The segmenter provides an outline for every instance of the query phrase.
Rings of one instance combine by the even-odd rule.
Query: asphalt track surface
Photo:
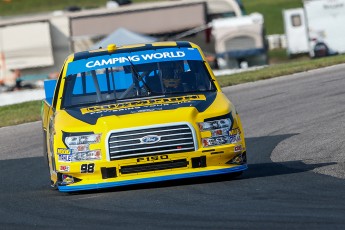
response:
[[[48,171],[42,155],[42,144],[41,123],[37,122],[12,127],[0,128],[0,229],[290,229],[345,229],[345,193],[344,166],[345,150],[344,146],[345,78],[345,65],[274,79],[225,88],[224,91],[236,106],[244,125],[248,150],[249,169],[239,178],[233,179],[227,176],[192,179],[71,194],[61,193],[49,189]]]

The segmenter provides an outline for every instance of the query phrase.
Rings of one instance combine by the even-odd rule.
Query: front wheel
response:
[[[243,173],[243,171],[238,171],[240,172],[236,172],[228,174],[228,175],[230,179],[234,179],[241,176]]]
[[[58,188],[56,182],[55,184],[53,180],[51,180],[51,185],[50,186],[52,190],[57,190]]]

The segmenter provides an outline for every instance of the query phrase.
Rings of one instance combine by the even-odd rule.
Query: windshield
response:
[[[114,102],[141,98],[146,97],[168,96],[172,94],[176,94],[181,95],[191,93],[201,93],[216,90],[212,80],[201,57],[195,58],[189,58],[195,60],[185,60],[181,57],[173,57],[172,51],[169,58],[162,58],[158,55],[149,60],[140,61],[140,55],[128,54],[122,54],[123,59],[119,58],[115,60],[115,58],[97,59],[77,61],[78,63],[68,66],[63,98],[63,108],[101,103],[110,101]],[[190,55],[183,55],[185,57]]]

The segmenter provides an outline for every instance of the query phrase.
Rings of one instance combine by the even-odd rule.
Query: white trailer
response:
[[[283,10],[284,26],[285,33],[286,39],[286,48],[288,56],[290,57],[294,55],[301,54],[309,52],[309,45],[307,31],[307,27],[303,8],[295,8],[291,9]]]
[[[12,69],[16,69],[29,68],[41,66],[50,66],[54,64],[52,47],[51,43],[50,28],[49,22],[36,22],[34,23],[28,23],[24,24],[5,27],[1,28],[1,44],[0,51],[4,53],[7,68]]]
[[[311,57],[319,57],[345,53],[345,44],[344,40],[345,34],[344,26],[345,20],[345,0],[303,0],[303,11],[300,11],[301,23],[305,20],[305,25],[306,29],[305,31],[308,43],[308,52]],[[296,43],[302,43],[303,35],[292,34],[296,31],[291,32],[292,22],[291,18],[284,18],[285,24],[285,31],[287,39],[287,43],[292,43],[296,45]],[[288,52],[292,53],[296,50],[288,48]]]
[[[345,0],[304,0],[304,8],[306,16],[308,27],[308,32],[310,52],[310,57],[322,56],[323,52],[327,55],[330,55],[338,53],[345,53],[345,45],[344,41],[345,33],[344,27],[345,19]]]
[[[212,33],[215,39],[215,48],[218,64],[220,69],[231,68],[242,68],[265,65],[267,64],[267,47],[264,32],[264,19],[262,14],[258,13],[252,13],[252,14],[234,18],[226,18],[216,19],[212,21]]]

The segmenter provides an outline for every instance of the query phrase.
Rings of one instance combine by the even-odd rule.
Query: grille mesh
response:
[[[178,153],[190,151],[194,151],[195,149],[193,137],[193,134],[190,128],[187,124],[180,124],[171,126],[157,127],[133,130],[115,132],[110,135],[108,142],[110,159],[113,160],[123,158],[128,158],[138,156],[152,155],[157,154],[174,153]],[[149,136],[154,136],[160,139],[157,143],[143,143],[143,139]]]
[[[170,169],[187,167],[188,165],[188,161],[185,159],[180,159],[182,160],[178,160],[163,162],[154,163],[144,164],[135,165],[127,166],[122,166],[120,170],[121,174],[126,174],[143,172],[154,171]]]

